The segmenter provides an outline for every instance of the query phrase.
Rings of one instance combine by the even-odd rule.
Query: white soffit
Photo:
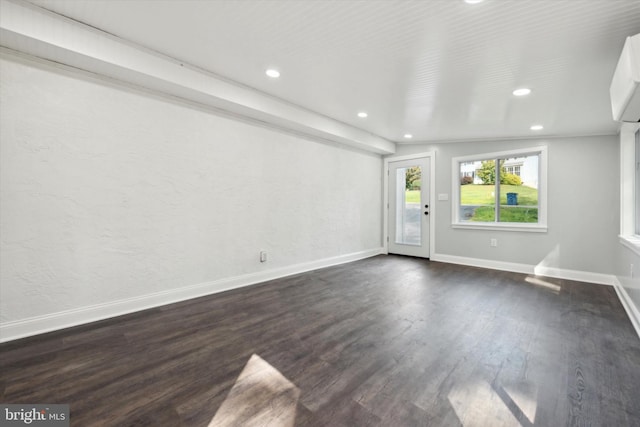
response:
[[[313,112],[251,88],[219,77],[215,75],[78,22],[22,1],[0,0],[0,44],[4,47],[154,90],[296,132],[380,154],[389,154],[395,152],[395,143],[365,131]]]

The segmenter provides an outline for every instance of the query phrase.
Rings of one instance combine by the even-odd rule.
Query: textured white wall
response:
[[[220,116],[199,109],[46,65],[4,55],[0,63],[0,141],[1,321],[7,322],[180,288],[184,286],[373,249],[381,246],[381,203],[382,161],[380,156],[332,146]],[[259,250],[268,250],[269,261],[263,265],[258,262]]]
[[[395,156],[428,151],[436,151],[437,172],[436,177],[436,193],[452,194],[451,165],[452,157],[493,152],[544,145],[548,145],[548,233],[541,233],[456,229],[451,229],[451,201],[436,201],[435,210],[436,220],[436,253],[464,257],[602,274],[613,274],[614,256],[619,228],[619,207],[618,152],[617,136],[597,136],[553,139],[452,143],[429,145],[399,145]],[[490,238],[498,238],[498,247],[489,247]]]

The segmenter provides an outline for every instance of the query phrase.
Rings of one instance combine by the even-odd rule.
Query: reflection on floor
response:
[[[294,427],[297,402],[301,391],[283,376],[280,372],[254,353],[249,360],[223,403],[210,423],[208,427],[228,427],[232,426],[257,427]]]

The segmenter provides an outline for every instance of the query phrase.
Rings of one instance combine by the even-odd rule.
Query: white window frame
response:
[[[514,231],[535,232],[547,232],[547,147],[545,146],[536,147],[489,153],[482,153],[471,155],[455,157],[452,160],[452,228],[467,229]],[[528,155],[539,155],[538,168],[539,168],[538,181],[538,223],[532,223],[486,222],[462,222],[459,217],[460,211],[460,164],[466,162],[487,160],[499,158],[505,158],[524,157]]]
[[[621,226],[619,238],[621,243],[640,256],[640,235],[636,233],[636,198],[640,196],[640,189],[636,189],[636,133],[640,131],[640,125],[629,123],[623,123],[620,130],[620,185],[621,193],[620,204]]]

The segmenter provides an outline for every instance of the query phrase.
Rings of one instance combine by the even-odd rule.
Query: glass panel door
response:
[[[429,258],[429,201],[428,190],[429,166],[430,158],[423,157],[415,159],[389,162],[389,198],[388,249],[390,253]]]

